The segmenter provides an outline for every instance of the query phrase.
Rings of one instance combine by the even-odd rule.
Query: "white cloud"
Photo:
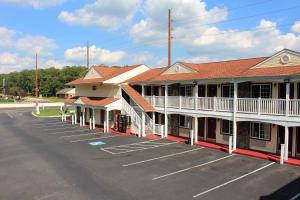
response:
[[[16,32],[13,30],[8,29],[4,27],[0,27],[0,46],[7,47],[7,46],[11,46],[12,44],[13,36],[15,36]]]
[[[16,53],[10,53],[6,52],[0,54],[0,73],[8,73],[14,71],[18,71],[24,68],[26,68],[34,66],[34,58],[28,57],[23,57],[19,55]]]
[[[44,68],[53,67],[61,69],[62,68],[66,66],[72,66],[74,65],[70,62],[67,62],[63,60],[59,60],[51,59],[49,60],[47,60],[43,62],[42,67]]]
[[[16,5],[25,6],[30,6],[37,9],[40,8],[44,8],[54,6],[61,4],[67,0],[0,0],[0,3],[7,3]]]
[[[91,45],[93,46],[90,46],[90,61],[91,65],[94,64],[98,65],[101,64],[116,64],[121,61],[124,57],[125,56],[125,52],[121,51],[110,51],[105,49],[99,48],[98,49],[95,45]],[[67,49],[64,54],[66,60],[71,61],[79,62],[81,63],[85,63],[86,57],[86,47],[73,47],[75,48]]]
[[[167,36],[167,11],[170,7],[173,20],[172,25],[172,30],[173,42],[177,48],[181,48],[188,52],[191,56],[190,58],[184,58],[185,60],[205,62],[213,60],[217,60],[257,56],[266,56],[284,48],[289,48],[295,50],[300,50],[300,23],[296,22],[291,28],[295,33],[282,33],[275,22],[263,19],[261,19],[257,26],[248,30],[230,29],[219,28],[218,24],[227,20],[228,13],[226,8],[216,8],[208,9],[204,1],[200,0],[172,0],[168,1],[154,0],[146,0],[143,5],[144,17],[138,22],[132,26],[129,32],[131,36],[135,41],[145,45],[166,46]],[[160,59],[159,65],[162,61]]]
[[[135,13],[138,6],[139,0],[114,0],[113,2],[110,0],[96,0],[95,3],[85,5],[84,7],[74,11],[75,12],[63,11],[60,13],[59,18],[62,21],[69,24],[76,24],[84,26],[96,26],[111,29],[115,29],[121,26],[121,25],[130,21]]]
[[[291,28],[291,30],[297,33],[300,33],[300,21],[296,21]]]
[[[44,36],[27,36],[22,38],[21,38],[16,41],[16,48],[20,51],[33,55],[33,54],[37,53],[41,56],[47,56],[51,55],[53,50],[56,46],[56,44],[54,40],[46,37]]]
[[[141,53],[136,53],[132,56],[131,63],[134,64],[146,64],[150,61],[156,58],[149,52],[139,52]]]

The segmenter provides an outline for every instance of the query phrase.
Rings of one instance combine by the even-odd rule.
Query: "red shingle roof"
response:
[[[119,75],[131,70],[139,66],[140,65],[132,65],[134,66],[117,67],[99,66],[95,66],[94,68],[101,76],[101,78],[95,78],[89,79],[79,78],[68,83],[65,85],[72,85],[85,84],[100,83],[112,78]]]
[[[139,105],[145,112],[154,112],[155,110],[155,109],[151,104],[146,101],[144,97],[140,95],[137,91],[130,86],[126,84],[122,84],[124,85],[121,85],[122,89],[133,99],[135,103]]]
[[[80,97],[81,100],[87,105],[92,106],[96,106],[103,107],[114,102],[118,100],[117,98],[108,97],[103,99],[98,99],[87,97]]]

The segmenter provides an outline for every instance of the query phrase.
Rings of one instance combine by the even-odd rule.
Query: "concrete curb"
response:
[[[60,118],[61,116],[62,115],[50,116],[39,116],[34,113],[34,111],[31,112],[31,113],[34,117],[39,118]],[[66,115],[67,117],[71,115]]]

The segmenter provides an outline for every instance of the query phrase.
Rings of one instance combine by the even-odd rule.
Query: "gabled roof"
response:
[[[158,76],[165,71],[168,67],[156,67],[158,68],[153,68],[132,78],[125,82],[131,83],[142,82],[146,81],[151,80],[155,77]]]
[[[84,77],[80,78],[79,78],[68,83],[65,85],[75,85],[82,84],[101,83],[107,80],[124,73],[133,69],[141,65],[134,65],[132,66],[119,67],[115,66],[111,67],[105,66],[93,66],[93,67],[101,76],[101,78],[96,78],[84,79]]]
[[[76,101],[71,102],[71,101],[69,102],[74,103],[79,102],[84,104],[85,105],[100,107],[104,107],[120,99],[110,97],[104,98],[96,98],[83,96],[81,97],[80,97],[76,99],[74,100]]]
[[[65,88],[57,92],[55,93],[57,94],[68,94],[72,93],[75,94],[75,88]]]
[[[134,102],[138,105],[146,112],[154,112],[155,110],[155,109],[151,104],[146,101],[144,97],[139,94],[135,89],[130,86],[126,84],[122,84],[121,86],[124,91],[132,98]]]

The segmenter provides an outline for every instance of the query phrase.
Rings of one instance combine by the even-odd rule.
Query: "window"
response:
[[[234,89],[233,84],[225,84],[227,85],[222,85],[222,97],[232,97],[230,98],[234,97]]]
[[[233,122],[228,120],[222,120],[222,128],[221,130],[223,134],[232,135],[233,133]]]
[[[169,85],[168,88],[168,96],[171,96],[173,94],[172,91],[173,90],[172,86]],[[161,89],[161,95],[164,96],[165,96],[165,86],[162,86]]]
[[[270,140],[270,131],[271,129],[270,124],[264,123],[251,123],[251,135],[250,133],[251,138],[263,140]]]
[[[271,98],[272,92],[271,88],[271,84],[255,84],[251,85],[251,94],[252,98]]]
[[[180,96],[192,96],[193,94],[192,90],[193,90],[191,85],[182,85],[184,86],[180,86]]]
[[[191,128],[192,122],[192,118],[188,116],[186,116],[180,115],[180,125],[179,126],[183,128]]]
[[[91,108],[89,108],[89,115],[92,119],[93,117],[93,109]]]
[[[92,88],[93,92],[94,91],[97,89],[96,85],[93,85]]]

